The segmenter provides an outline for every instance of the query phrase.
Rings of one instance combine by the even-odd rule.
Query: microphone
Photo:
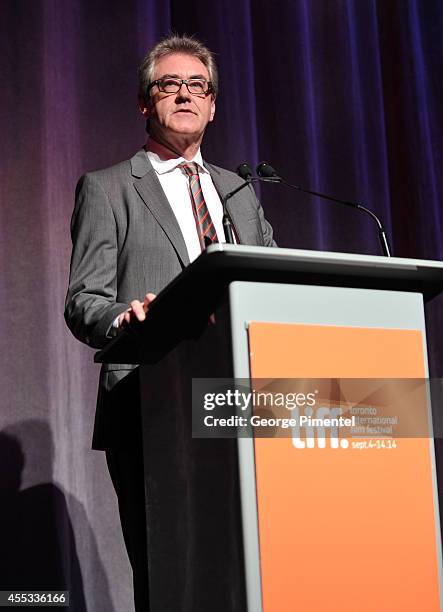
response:
[[[238,167],[236,171],[239,176],[244,180],[247,181],[251,181],[253,177],[252,176],[252,171],[250,167],[247,163],[243,163],[238,166]]]
[[[223,212],[223,221],[222,219],[226,243],[231,244],[235,244],[234,236],[231,221],[227,212],[226,206],[229,199],[235,195],[244,188],[249,186],[249,184],[258,179],[253,179],[252,175],[252,171],[250,167],[247,163],[243,163],[238,166],[236,172],[245,182],[232,191],[225,195],[222,200]]]
[[[344,200],[292,184],[279,177],[274,168],[267,162],[261,162],[257,167],[257,173],[262,181],[269,182],[280,183],[304,193],[314,196],[359,210],[367,214],[376,222],[378,229],[378,234],[381,247],[384,255],[387,257],[391,256],[390,250],[385,230],[380,220],[376,214],[360,202],[353,202]]]
[[[257,167],[256,171],[259,177],[265,179],[273,179],[273,182],[284,182],[282,178],[278,176],[274,168],[267,162],[261,162]]]

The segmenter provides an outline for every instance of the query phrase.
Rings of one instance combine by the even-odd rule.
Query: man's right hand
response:
[[[143,321],[146,317],[146,313],[148,312],[149,306],[156,297],[156,295],[152,293],[147,293],[142,303],[138,300],[133,300],[130,304],[130,308],[124,312],[119,315],[118,320],[118,326],[119,328],[130,322],[135,319],[139,321]]]

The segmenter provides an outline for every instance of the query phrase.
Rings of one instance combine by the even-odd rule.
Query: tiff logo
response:
[[[293,427],[292,443],[296,449],[315,448],[326,448],[328,440],[328,446],[333,449],[341,448],[345,449],[349,447],[349,441],[344,438],[339,439],[339,430],[340,426],[344,425],[346,420],[342,416],[342,407],[336,407],[333,408],[321,407],[315,410],[309,407],[305,407],[304,415],[300,415],[298,408],[294,409],[294,415],[297,421],[297,426]],[[305,437],[300,436],[303,430]]]

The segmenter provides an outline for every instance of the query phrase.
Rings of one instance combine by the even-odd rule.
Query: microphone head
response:
[[[239,165],[236,171],[237,173],[243,180],[248,181],[252,179],[252,171],[250,167],[247,163],[241,163],[243,164]]]
[[[273,178],[278,179],[280,178],[277,174],[274,168],[267,162],[261,162],[257,167],[256,171],[257,171],[258,176],[262,178]]]

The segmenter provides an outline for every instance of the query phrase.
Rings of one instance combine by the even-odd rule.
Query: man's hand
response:
[[[143,321],[146,317],[146,313],[148,312],[149,306],[156,297],[156,295],[152,293],[147,293],[143,301],[135,300],[132,301],[128,310],[120,314],[118,318],[118,327],[122,327],[126,324],[130,323],[130,321],[136,319],[139,321]]]

